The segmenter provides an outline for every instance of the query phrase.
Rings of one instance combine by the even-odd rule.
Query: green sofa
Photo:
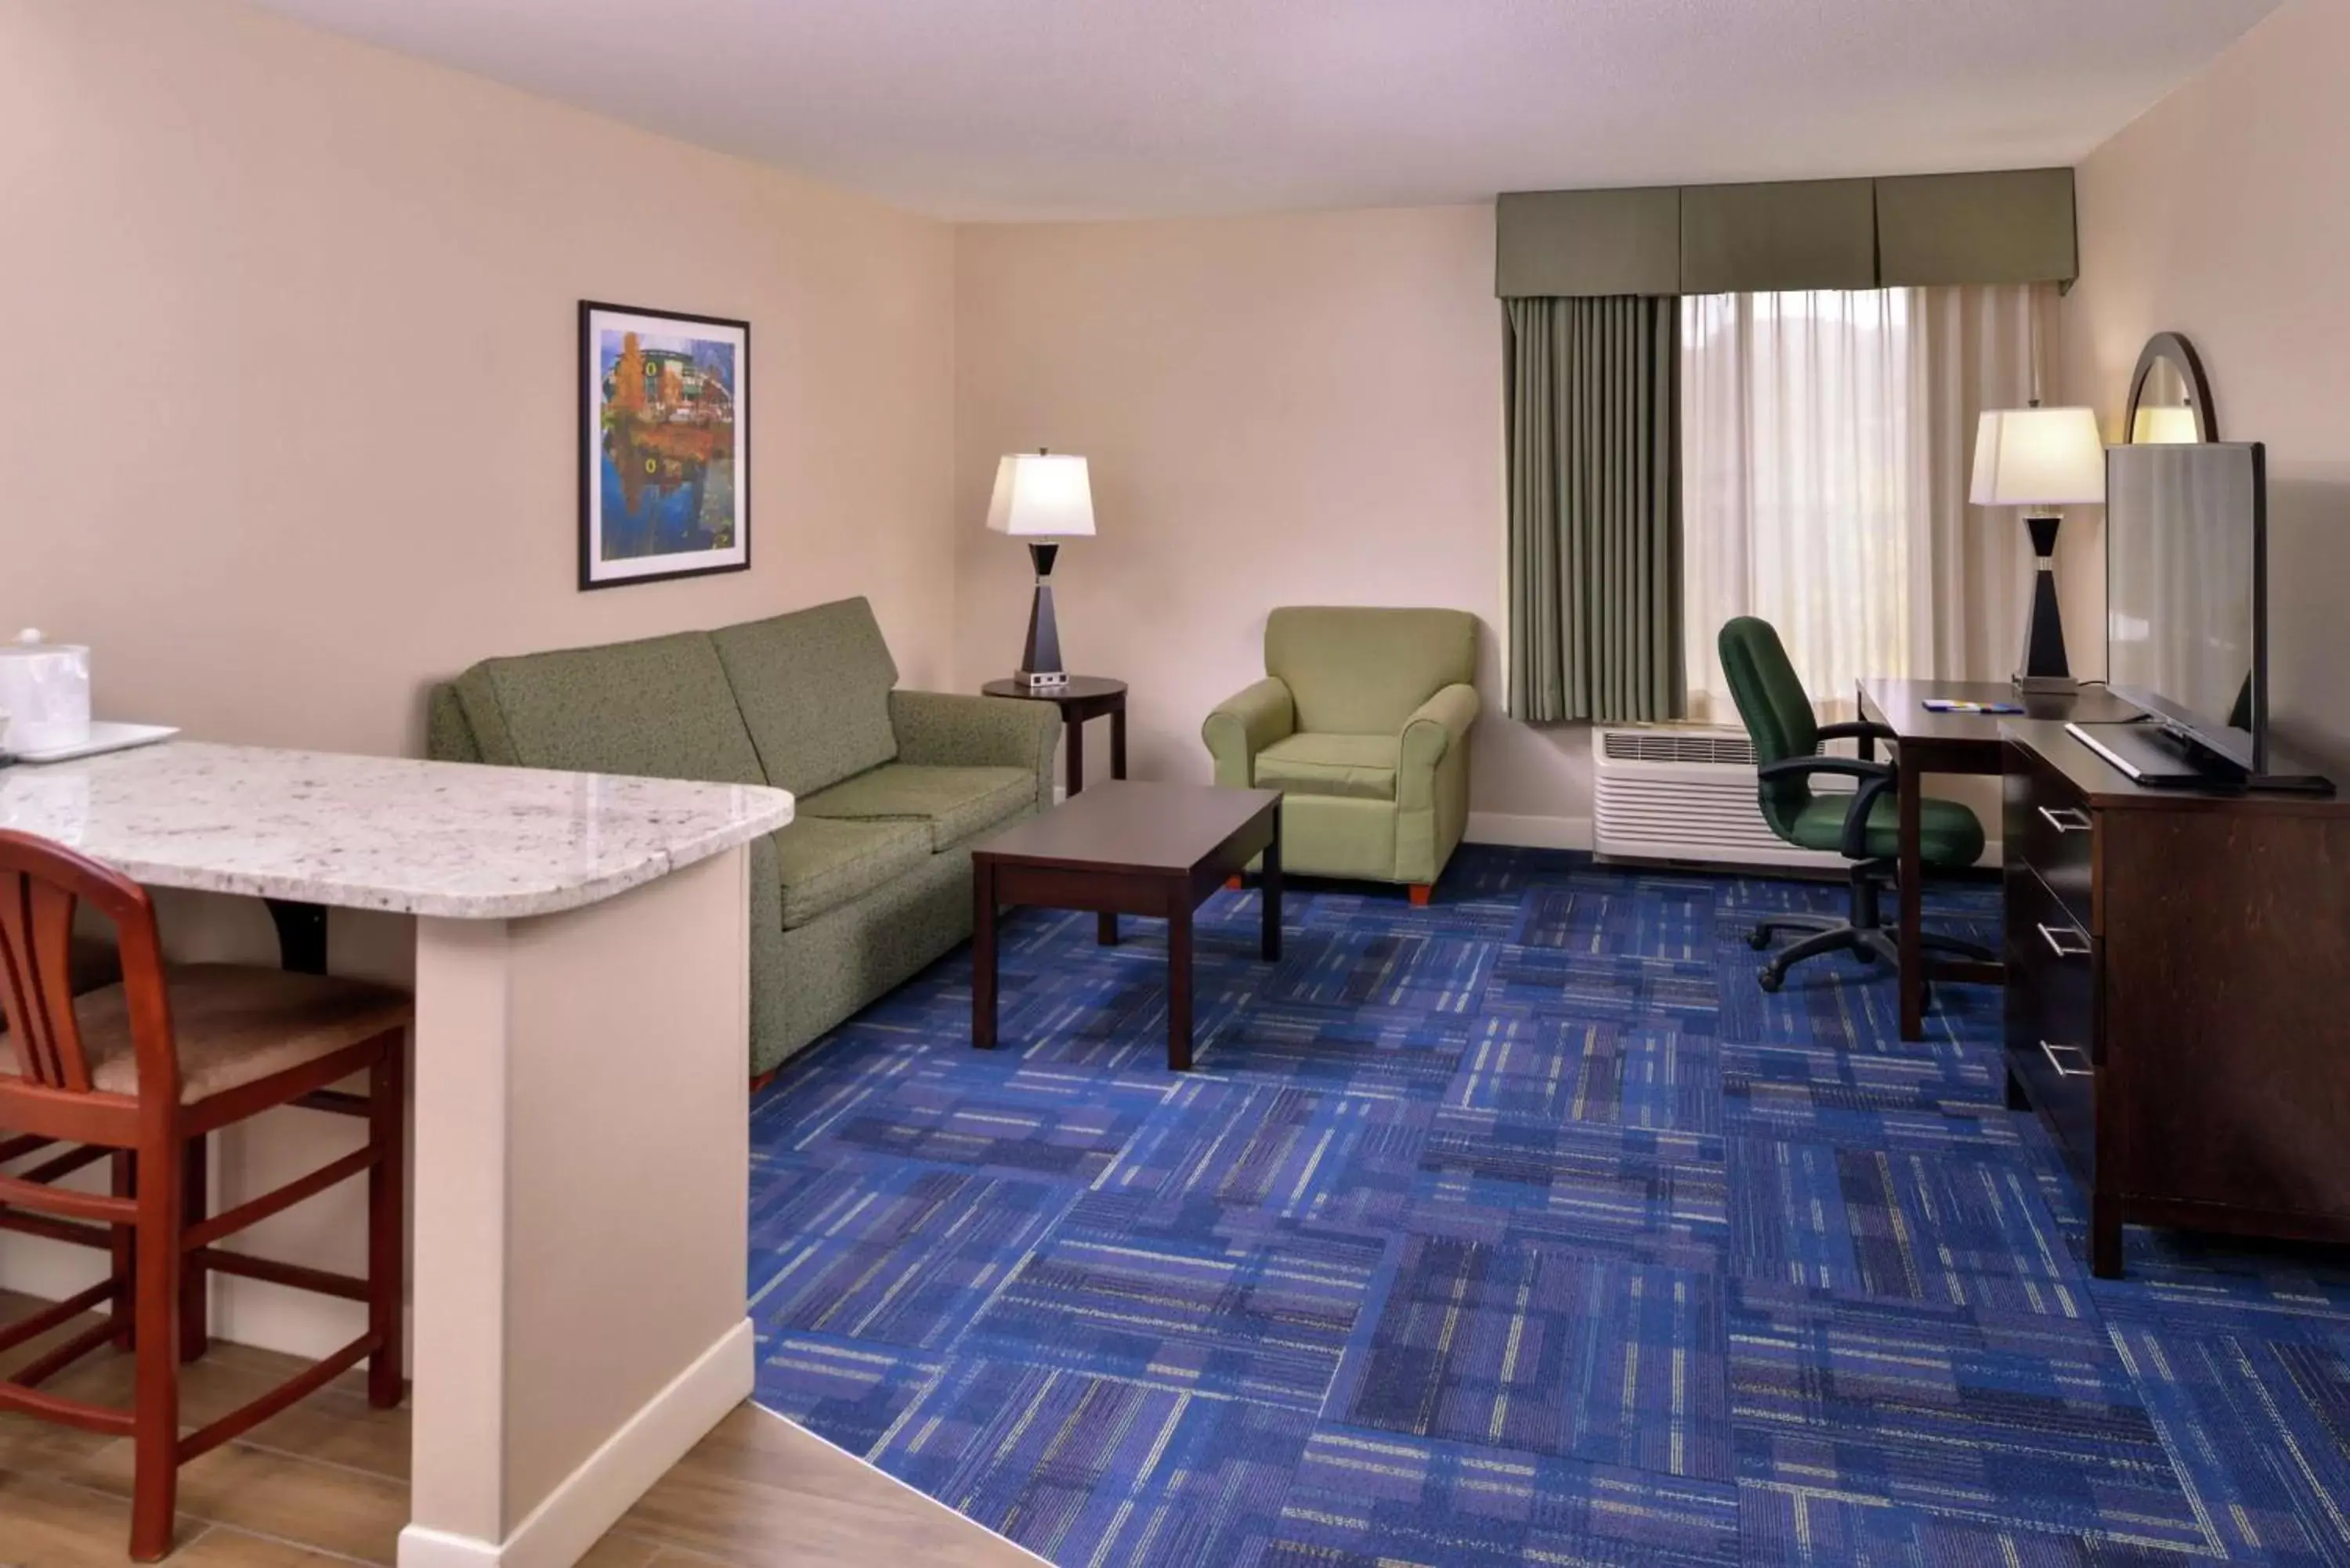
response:
[[[795,821],[752,845],[752,1075],[759,1077],[971,934],[970,841],[993,828],[1048,805],[1059,716],[1052,704],[896,690],[897,670],[867,601],[859,597],[717,630],[483,661],[430,694],[428,749],[440,760],[773,785],[795,794]]]
[[[1201,727],[1218,784],[1283,790],[1283,868],[1295,873],[1409,884],[1415,902],[1423,902],[1465,832],[1469,789],[1468,738],[1481,704],[1472,685],[1478,626],[1472,615],[1455,610],[1298,607],[1273,610],[1263,637],[1266,677],[1211,711]]]

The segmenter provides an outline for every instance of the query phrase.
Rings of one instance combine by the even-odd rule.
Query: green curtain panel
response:
[[[1509,711],[1521,720],[1628,722],[1679,717],[1685,710],[1681,588],[1681,512],[1679,460],[1679,307],[1672,297],[1621,296],[1602,297],[1529,297],[1506,300],[1510,630]]]

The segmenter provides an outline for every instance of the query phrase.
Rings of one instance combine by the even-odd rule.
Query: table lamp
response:
[[[1033,691],[1049,691],[1069,683],[1061,659],[1050,579],[1060,538],[1093,536],[1095,526],[1086,458],[1038,452],[1006,455],[1000,462],[986,524],[990,530],[1027,540],[1035,575],[1025,647],[1014,679]]]
[[[2024,692],[2067,692],[2076,690],[2066,658],[2052,560],[2061,519],[2052,509],[2067,504],[2104,503],[2106,491],[2104,447],[2094,410],[2086,408],[2043,409],[2036,405],[2022,410],[1986,410],[1981,417],[1974,457],[1970,499],[1975,505],[2029,507],[2025,519],[2036,561],[2032,607],[2025,632],[2022,663],[2012,680]]]

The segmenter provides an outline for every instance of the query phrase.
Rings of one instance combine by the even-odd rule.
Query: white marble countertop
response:
[[[175,742],[85,760],[0,768],[0,825],[64,842],[150,885],[454,919],[504,919],[550,913],[594,903],[775,830],[793,818],[791,794],[767,788]]]

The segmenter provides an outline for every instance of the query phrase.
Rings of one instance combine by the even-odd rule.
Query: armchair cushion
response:
[[[868,602],[860,597],[722,628],[710,634],[768,782],[803,796],[895,759],[899,749],[889,704],[897,670]]]
[[[926,823],[891,820],[859,821],[804,815],[768,836],[775,846],[777,874],[782,888],[781,925],[786,930],[798,928],[926,864],[932,854],[931,830]]]
[[[804,818],[910,822],[926,829],[931,848],[941,851],[1036,805],[1036,776],[1030,769],[1017,767],[950,766],[891,763],[839,783],[799,801],[799,812]]]
[[[1973,866],[1985,848],[1985,831],[1975,813],[1961,804],[1927,796],[1919,801],[1922,857],[1928,866],[1950,868]],[[1823,793],[1811,795],[1794,818],[1790,839],[1802,847],[1833,853],[1841,853],[1846,815],[1854,797],[1848,793]],[[1865,838],[1866,854],[1871,858],[1891,858],[1898,854],[1898,803],[1891,794],[1878,797],[1869,814]]]
[[[1400,741],[1391,736],[1316,733],[1295,734],[1271,743],[1255,755],[1254,784],[1297,794],[1390,801],[1395,800]]]

